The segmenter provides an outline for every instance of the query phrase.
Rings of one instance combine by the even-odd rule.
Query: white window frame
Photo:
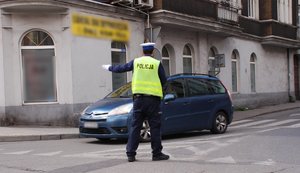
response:
[[[232,71],[232,62],[235,62],[236,68],[235,66],[236,70],[236,75],[235,73],[236,77],[236,91],[233,91],[233,83],[231,84],[232,92],[233,93],[238,93],[239,91],[239,58],[237,52],[233,51],[231,57],[231,76],[233,72]],[[233,55],[235,55],[235,58],[233,58]]]
[[[38,30],[38,29],[36,30],[32,30],[28,32],[26,32],[20,41],[20,49],[19,51],[21,63],[20,62],[21,70],[21,78],[22,86],[21,84],[22,96],[22,105],[42,105],[57,104],[59,101],[59,95],[58,82],[57,73],[56,68],[57,70],[56,55],[56,51],[54,40],[49,33],[43,30]],[[24,76],[23,59],[22,50],[29,50],[32,49],[36,49],[34,50],[43,49],[53,49],[54,51],[54,55],[53,59],[54,67],[55,86],[54,86],[56,90],[56,101],[50,102],[26,102],[25,104],[25,88],[24,83],[25,79]],[[31,32],[35,32],[36,31],[40,31],[46,33],[52,40],[54,44],[54,45],[40,46],[22,46],[21,44],[24,38],[27,34]]]
[[[124,52],[124,49],[114,48],[111,47],[111,55],[113,51],[114,52],[120,52],[120,53]],[[125,43],[121,43],[124,44],[125,48],[125,62],[127,63],[128,62],[127,51],[127,45]],[[128,75],[126,72],[125,76],[126,74],[126,82],[128,82]],[[110,60],[112,61],[112,55]],[[112,87],[113,89],[113,82],[111,88]],[[112,44],[114,42],[111,42],[111,46]],[[113,81],[113,79],[111,80]]]
[[[284,23],[288,24],[292,24],[292,0],[277,0],[277,7],[278,21]]]
[[[259,4],[258,0],[248,0],[248,17],[251,18],[255,19],[259,19]]]
[[[191,63],[192,74],[194,72],[193,65],[193,60],[192,49],[187,45],[184,46],[187,47],[191,53],[191,55],[183,55],[185,54],[182,55],[183,59],[185,58],[190,59]],[[184,52],[183,51],[183,53],[184,53]],[[183,64],[183,63],[182,62],[182,64]]]
[[[169,75],[171,75],[171,62],[170,53],[167,48],[166,46],[163,46],[162,50],[165,48],[168,53],[169,56],[167,57],[162,56],[162,60],[168,60],[169,64],[169,67],[168,65],[169,69],[168,68],[169,72]]]
[[[216,48],[215,47],[211,47],[209,51],[208,64],[208,70],[207,68],[208,74],[210,74],[216,76],[220,75],[218,74],[220,73],[216,74],[217,70],[216,69],[218,68],[214,68],[214,70],[213,67],[210,66],[210,61],[213,61],[215,64],[216,62],[215,63],[216,59],[215,57],[217,53],[218,55],[218,52]],[[209,71],[212,69],[213,71],[214,73],[215,74],[211,74],[212,71]]]
[[[256,73],[257,75],[256,70],[256,56],[253,52],[250,57],[250,90],[252,93],[256,93]],[[251,85],[252,87],[252,82],[253,82],[251,78],[252,71],[251,69],[251,65],[254,65],[254,90],[253,92]],[[251,60],[253,57],[253,61]]]
[[[208,59],[208,73],[212,71],[209,71],[214,68],[210,66],[209,61],[212,60],[210,61],[215,61],[215,57],[209,56]],[[212,72],[215,72],[215,68],[214,71]]]

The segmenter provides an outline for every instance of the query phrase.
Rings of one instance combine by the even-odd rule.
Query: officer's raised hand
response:
[[[102,65],[102,68],[108,71],[109,71],[109,67],[112,65],[109,64],[105,64],[107,65]]]

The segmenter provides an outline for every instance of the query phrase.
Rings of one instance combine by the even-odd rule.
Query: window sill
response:
[[[49,105],[60,104],[57,102],[38,102],[34,103],[24,103],[21,105],[25,106],[36,105]]]

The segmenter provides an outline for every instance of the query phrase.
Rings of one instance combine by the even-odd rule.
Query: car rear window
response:
[[[211,92],[209,88],[208,81],[204,79],[192,78],[188,78],[190,79],[187,79],[188,88],[189,90],[190,96],[205,95],[211,94]]]
[[[225,88],[221,82],[217,80],[209,80],[209,84],[211,88],[213,93],[216,94],[224,94],[226,93],[226,89]]]
[[[191,78],[187,79],[187,81],[188,87],[190,95],[191,96],[203,95],[218,94],[222,94],[226,93],[226,90],[219,80],[214,80],[198,78]]]

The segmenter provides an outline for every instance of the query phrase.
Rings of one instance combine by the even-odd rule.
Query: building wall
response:
[[[282,92],[287,91],[287,64],[286,49],[275,47],[266,47],[262,46],[259,42],[255,41],[251,41],[238,38],[231,38],[233,37],[226,38],[210,37],[209,47],[214,46],[217,48],[219,53],[225,53],[226,64],[226,68],[221,68],[221,72],[219,76],[221,79],[225,79],[224,83],[228,89],[232,90],[231,81],[231,56],[233,51],[236,50],[239,55],[239,62],[238,69],[239,67],[238,80],[238,93],[245,94],[251,94],[250,81],[250,57],[253,52],[256,56],[256,93],[263,93]]]
[[[0,101],[0,118],[4,117],[4,113],[9,119],[9,124],[29,124],[52,125],[76,125],[81,111],[89,104],[107,95],[112,89],[112,80],[111,73],[102,69],[101,64],[111,64],[111,40],[107,40],[74,36],[71,32],[71,21],[72,13],[75,12],[94,16],[122,20],[119,14],[111,13],[107,13],[95,11],[92,15],[90,10],[85,9],[70,7],[68,14],[37,14],[33,13],[23,14],[2,15],[10,26],[6,29],[2,29],[3,33],[3,46],[4,70],[0,69],[0,81],[4,75],[4,81],[0,85],[0,95],[5,94]],[[24,35],[33,29],[37,29],[47,32],[52,38],[55,45],[55,66],[57,89],[57,103],[51,104],[23,104],[22,91],[22,63],[20,47],[21,41]],[[130,41],[126,44],[127,50],[127,62],[143,54],[139,45],[143,42],[144,36],[144,20],[133,17],[128,21],[132,35]],[[2,63],[2,54],[0,54],[0,66]],[[128,73],[128,80],[130,81],[131,73]]]
[[[72,92],[73,100],[73,110],[74,114],[72,116],[78,117],[81,112],[87,105],[96,101],[97,100],[102,98],[112,91],[112,73],[105,70],[100,67],[104,64],[111,64],[111,55],[112,57],[111,48],[111,40],[91,38],[81,37],[74,36],[70,35],[70,45],[72,61],[71,65],[72,71],[72,80],[73,94]],[[143,19],[133,18],[129,21],[128,19],[127,21],[129,25],[131,35],[130,40],[126,44],[126,61],[128,62],[133,59],[137,57],[142,56],[142,50],[139,45],[144,41],[144,24]],[[122,20],[119,16],[114,14],[114,19],[111,15],[113,14],[101,14],[92,16],[98,17],[109,18],[113,19]],[[127,72],[127,80],[131,81],[132,72]],[[73,9],[72,12],[78,12],[77,9]],[[85,13],[81,13],[84,15],[89,15],[91,14]]]
[[[72,105],[72,79],[71,68],[68,64],[72,61],[70,56],[65,56],[70,49],[65,49],[66,46],[63,39],[64,32],[62,28],[62,15],[56,14],[32,14],[14,14],[6,16],[7,20],[11,20],[11,28],[4,30],[3,38],[4,46],[4,68],[5,74],[10,74],[5,76],[5,95],[6,115],[13,121],[25,123],[34,123],[47,124],[50,122],[54,122],[54,124],[62,124],[66,122],[61,121],[62,116],[65,120],[67,115],[71,113],[70,103]],[[43,105],[29,105],[31,104],[24,105],[22,95],[22,74],[23,76],[22,67],[22,62],[20,50],[21,41],[24,35],[32,29],[38,29],[47,32],[53,39],[55,46],[55,52],[56,56],[55,58],[57,90],[58,94],[58,103],[51,105],[47,104]]]
[[[94,102],[106,95],[112,90],[112,74],[102,69],[101,64],[111,64],[111,41],[93,38],[73,36],[71,32],[71,14],[75,12],[90,15],[127,21],[130,26],[131,38],[126,44],[127,52],[127,62],[143,54],[139,44],[144,41],[144,19],[136,17],[125,17],[113,12],[79,8],[71,6],[66,14],[37,14],[33,13],[21,14],[1,15],[0,22],[1,29],[0,34],[0,121],[7,118],[8,123],[25,124],[64,125],[76,125],[79,114],[87,104]],[[217,51],[216,53],[225,54],[225,68],[221,68],[221,72],[218,76],[229,90],[232,90],[231,67],[231,56],[234,49],[239,54],[238,92],[233,94],[235,107],[254,107],[287,102],[289,98],[289,86],[292,94],[294,90],[293,85],[288,85],[288,70],[287,49],[269,46],[263,46],[259,41],[233,37],[228,37],[207,33],[163,26],[155,46],[161,51],[164,45],[168,49],[171,59],[171,74],[182,73],[183,69],[183,60],[182,55],[185,44],[191,48],[193,56],[193,72],[206,74],[208,70],[208,56],[210,48],[214,47]],[[56,76],[58,99],[57,103],[51,104],[23,104],[22,91],[22,65],[20,47],[22,36],[32,29],[41,29],[48,33],[54,41],[55,47],[55,54]],[[251,92],[250,83],[250,57],[251,53],[256,53],[256,93]],[[290,69],[292,69],[292,59],[293,51],[290,52]],[[291,84],[293,84],[293,70],[290,70]],[[131,73],[127,73],[128,81],[131,81]]]
[[[155,46],[161,51],[162,51],[163,46],[168,45],[166,46],[170,56],[171,65],[171,74],[182,73],[183,69],[183,53],[184,47],[185,45],[189,45],[192,51],[196,58],[197,56],[198,58],[198,48],[197,32],[183,30],[166,27],[162,27],[160,35],[157,41],[159,43]],[[194,67],[193,71],[198,70],[199,70],[199,61],[195,58],[193,62],[194,66],[192,67]]]
[[[54,41],[56,54],[56,67],[58,71],[57,79],[57,83],[64,85],[71,85],[67,78],[60,78],[60,69],[65,67],[60,66],[62,58],[69,58],[67,57],[60,57],[60,50],[64,49],[61,30],[61,19],[60,15],[40,15],[42,14],[34,15],[19,15],[15,14],[11,16],[12,24],[12,29],[7,30],[5,31],[4,42],[6,43],[4,48],[5,52],[5,73],[10,75],[5,75],[6,95],[6,106],[13,106],[22,105],[22,66],[22,61],[21,57],[20,48],[21,40],[25,34],[29,31],[33,29],[40,29],[45,31],[51,36]],[[71,103],[71,93],[69,93],[69,98],[65,96],[59,98],[62,98],[62,102],[67,102]],[[58,96],[61,93],[68,93],[72,88],[68,86],[68,90],[64,91],[63,90],[59,91]],[[44,19],[47,18],[47,20]]]
[[[289,100],[288,85],[288,80],[287,49],[283,48],[268,46],[262,46],[259,42],[255,41],[247,40],[236,38],[229,38],[223,41],[216,40],[215,44],[220,44],[217,48],[223,45],[227,45],[227,47],[221,48],[221,52],[225,52],[226,62],[226,66],[227,68],[221,69],[220,77],[223,81],[227,87],[227,88],[231,90],[231,55],[233,50],[237,50],[239,54],[238,92],[232,94],[233,96],[234,105],[237,107],[244,107],[253,108],[261,106],[283,103],[287,102]],[[250,73],[250,57],[253,52],[256,56],[256,92],[251,92]],[[291,84],[294,81],[290,81]]]
[[[168,45],[174,49],[169,49],[171,58],[175,58],[172,70],[172,74],[178,73],[182,73],[182,53],[184,45],[189,44],[192,46],[193,50],[194,63],[193,67],[195,73],[202,73],[206,74],[208,71],[208,56],[210,48],[213,47],[218,51],[215,53],[225,54],[225,68],[222,68],[218,76],[229,90],[232,91],[231,62],[231,56],[234,50],[238,53],[238,92],[232,93],[234,100],[234,105],[237,107],[247,107],[252,108],[260,106],[276,104],[287,102],[289,100],[288,85],[288,70],[287,49],[278,47],[268,46],[264,46],[258,41],[232,37],[218,36],[210,34],[191,31],[184,31],[180,29],[168,28],[164,27],[161,32],[158,42],[158,47],[161,51],[163,45]],[[253,52],[256,56],[256,92],[251,92],[250,71],[250,57]],[[291,75],[290,84],[294,83],[293,82],[292,56],[293,52],[291,50],[290,65],[290,71]],[[291,93],[293,94],[294,89],[291,84],[290,87]]]
[[[5,99],[4,82],[4,72],[3,55],[3,41],[2,43],[3,36],[2,32],[3,34],[2,27],[0,30],[0,126],[5,120]],[[0,26],[2,26],[2,18],[0,15]]]
[[[102,98],[109,93],[112,89],[112,73],[106,71],[102,69],[101,64],[111,64],[111,40],[81,37],[71,36],[71,44],[72,68],[73,90],[73,103],[90,103]],[[142,56],[142,50],[139,44],[143,42],[144,37],[143,36],[144,26],[143,21],[130,21],[129,24],[132,35],[128,43],[126,43],[127,53],[127,62],[139,56]],[[128,74],[128,81],[131,81],[131,71]]]

